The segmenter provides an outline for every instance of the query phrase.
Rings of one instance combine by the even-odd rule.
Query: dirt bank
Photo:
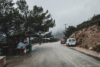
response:
[[[76,47],[69,47],[69,48],[75,49],[76,50],[89,55],[100,58],[100,52],[96,52],[97,51],[91,50],[91,49],[85,49],[85,48],[77,47],[77,46]],[[66,44],[63,45],[66,46]],[[68,47],[68,46],[67,47]]]
[[[100,52],[98,52],[88,49],[86,49],[78,47],[70,47],[76,50],[80,51],[87,54],[100,58]]]
[[[96,51],[100,52],[100,27],[98,25],[94,25],[92,26],[91,26],[87,28],[82,29],[82,30],[77,31],[70,36],[69,38],[75,38],[77,42],[78,47],[89,49],[92,49]]]

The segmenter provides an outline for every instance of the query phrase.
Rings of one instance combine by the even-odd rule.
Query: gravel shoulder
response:
[[[91,55],[95,57],[96,57],[100,58],[100,52],[97,52],[92,50],[79,47],[75,46],[77,47],[69,47],[71,48],[84,53]],[[66,46],[65,43],[64,46]]]

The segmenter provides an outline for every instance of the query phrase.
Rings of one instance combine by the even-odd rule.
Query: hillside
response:
[[[84,28],[80,30],[75,32],[71,35],[70,34],[69,38],[75,38],[77,42],[77,46],[88,49],[92,49],[99,52],[100,50],[100,27],[97,25],[92,25],[94,26],[90,26],[86,28]]]
[[[79,31],[85,28],[87,29],[88,28],[91,26],[95,25],[100,26],[100,14],[96,15],[95,15],[91,18],[86,21],[83,22],[79,24],[75,27],[76,26],[68,26],[70,27],[66,28],[66,31],[64,33],[65,36],[67,37],[71,36],[74,32]]]

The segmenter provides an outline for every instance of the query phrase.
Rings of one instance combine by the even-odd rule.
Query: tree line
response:
[[[69,37],[71,34],[84,28],[88,28],[90,26],[97,24],[99,27],[100,25],[100,14],[96,15],[93,16],[93,17],[86,21],[82,22],[82,23],[77,25],[76,27],[74,26],[69,26],[68,29],[67,27],[65,32],[63,32],[66,37]]]
[[[54,36],[53,36],[51,31],[43,35],[41,35],[41,38],[48,38],[49,38],[48,42],[56,42],[60,40],[58,38],[54,38]],[[39,39],[37,38],[35,38],[31,40],[31,43],[38,43]],[[43,40],[41,39],[41,42],[43,42]]]
[[[55,26],[55,20],[51,17],[51,13],[50,15],[47,9],[44,13],[42,6],[41,8],[41,6],[37,6],[35,5],[32,10],[29,10],[27,3],[25,0],[17,0],[16,4],[15,2],[14,4],[13,0],[0,0],[0,34],[6,35],[7,37],[9,36],[18,35],[22,35],[26,32],[29,32],[33,34],[37,34],[41,33],[41,34],[46,32],[50,30],[48,29],[51,28]],[[14,5],[17,5],[17,7],[14,7]]]

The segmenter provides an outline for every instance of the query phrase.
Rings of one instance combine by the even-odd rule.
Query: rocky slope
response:
[[[92,26],[91,26],[87,28],[85,28],[81,30],[77,31],[70,36],[69,38],[75,38],[77,42],[77,44],[80,48],[81,47],[89,49],[92,49],[98,51],[100,51],[100,27],[98,25],[94,25]]]

